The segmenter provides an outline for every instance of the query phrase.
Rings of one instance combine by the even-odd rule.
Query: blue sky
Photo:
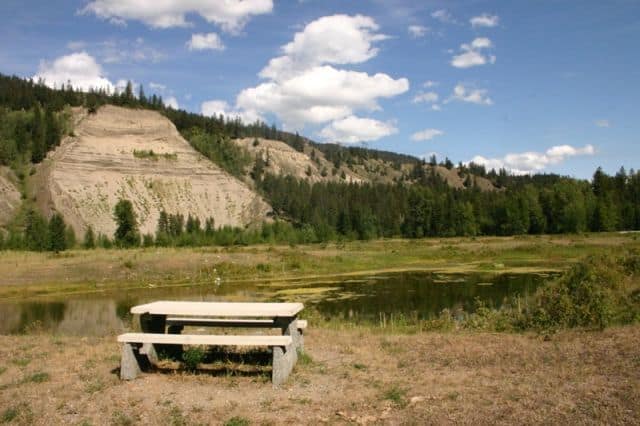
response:
[[[474,160],[492,167],[504,166],[516,172],[553,172],[588,178],[599,165],[612,174],[621,166],[640,168],[640,126],[638,102],[640,98],[640,2],[631,0],[593,1],[445,1],[363,0],[359,1],[197,0],[142,0],[28,1],[3,0],[0,6],[0,72],[25,77],[39,76],[51,86],[70,79],[74,85],[116,87],[121,79],[143,84],[147,94],[155,92],[179,107],[193,112],[236,114],[247,119],[260,118],[319,141],[338,141],[423,156],[433,153],[457,162]]]

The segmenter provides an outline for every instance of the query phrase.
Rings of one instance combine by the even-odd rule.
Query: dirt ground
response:
[[[426,333],[411,335],[389,335],[358,328],[345,330],[315,329],[311,324],[305,339],[308,357],[300,360],[288,382],[279,389],[272,389],[268,374],[241,374],[227,368],[219,374],[176,372],[150,372],[129,383],[118,380],[119,349],[114,336],[106,338],[76,338],[36,334],[23,336],[0,336],[0,421],[18,424],[165,424],[176,425],[199,424],[445,424],[452,423],[475,424],[636,424],[640,415],[640,326],[614,328],[601,332],[570,331],[547,337],[533,335],[474,333]]]

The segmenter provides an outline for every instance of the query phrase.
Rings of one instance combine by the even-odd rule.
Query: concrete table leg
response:
[[[286,381],[296,362],[296,347],[292,344],[285,347],[281,347],[277,346],[273,348],[272,375],[272,383],[274,387],[276,387],[282,384]]]
[[[140,315],[138,320],[139,324],[139,329],[145,333],[166,334],[166,315],[153,315],[145,313]],[[144,346],[141,353],[146,355],[151,364],[156,365],[158,361],[158,354],[165,354],[169,355],[176,349],[175,345],[153,345],[149,344]]]
[[[133,346],[129,343],[124,343],[122,346],[121,362],[120,371],[120,378],[123,380],[134,380],[141,371],[141,369],[138,360],[134,352]]]

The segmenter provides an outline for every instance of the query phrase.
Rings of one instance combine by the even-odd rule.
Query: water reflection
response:
[[[217,285],[124,291],[117,293],[69,297],[64,300],[45,300],[0,304],[0,334],[12,334],[36,331],[44,331],[57,334],[82,335],[107,335],[123,332],[131,323],[130,308],[137,304],[158,300],[229,301],[301,301],[317,310],[328,318],[338,316],[356,321],[377,320],[382,315],[399,314],[422,319],[436,316],[444,309],[472,311],[476,297],[491,306],[498,307],[516,295],[526,299],[547,277],[543,274],[466,275],[456,274],[401,273],[383,276],[376,276],[332,282],[303,282],[282,284],[256,283],[224,283]]]

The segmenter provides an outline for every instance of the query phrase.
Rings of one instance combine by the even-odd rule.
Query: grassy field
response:
[[[328,321],[307,311],[310,326],[305,336],[306,350],[287,383],[280,389],[271,388],[268,366],[220,362],[194,373],[177,367],[153,371],[127,383],[119,380],[119,347],[114,337],[77,337],[47,334],[34,327],[26,335],[0,336],[0,423],[25,424],[129,425],[133,424],[174,425],[218,424],[223,425],[274,424],[540,424],[635,424],[640,412],[640,324],[626,326],[535,332],[486,332],[497,328],[455,323],[450,327],[436,327],[430,322],[417,326],[356,325],[348,321]],[[43,295],[105,291],[136,287],[189,285],[221,278],[226,281],[270,281],[282,288],[290,281],[411,270],[449,272],[518,272],[565,270],[588,255],[640,250],[640,242],[634,234],[601,234],[591,235],[463,239],[390,240],[290,247],[265,245],[252,247],[70,251],[61,254],[0,252],[0,297],[18,299]],[[610,269],[607,262],[595,264],[598,275]]]
[[[280,389],[273,389],[265,371],[226,364],[209,373],[192,373],[184,371],[150,372],[128,383],[118,379],[119,349],[114,338],[77,338],[40,335],[0,336],[0,421],[21,424],[127,425],[134,424],[173,425],[218,424],[224,425],[275,424],[629,424],[636,423],[640,412],[640,326],[616,327],[600,332],[565,331],[546,338],[531,334],[462,333],[372,334],[365,330],[328,330],[311,326],[306,336],[307,355],[301,359],[286,384]]]
[[[588,234],[584,235],[462,238],[410,240],[385,240],[292,246],[261,245],[245,247],[159,248],[124,250],[74,250],[58,254],[25,252],[0,252],[0,298],[25,298],[42,295],[105,291],[110,289],[189,285],[212,282],[217,278],[230,282],[239,281],[255,281],[281,283],[288,280],[327,279],[355,275],[405,271],[472,272],[526,272],[562,270],[587,255],[614,251],[623,248],[640,248],[640,239],[637,234]]]

